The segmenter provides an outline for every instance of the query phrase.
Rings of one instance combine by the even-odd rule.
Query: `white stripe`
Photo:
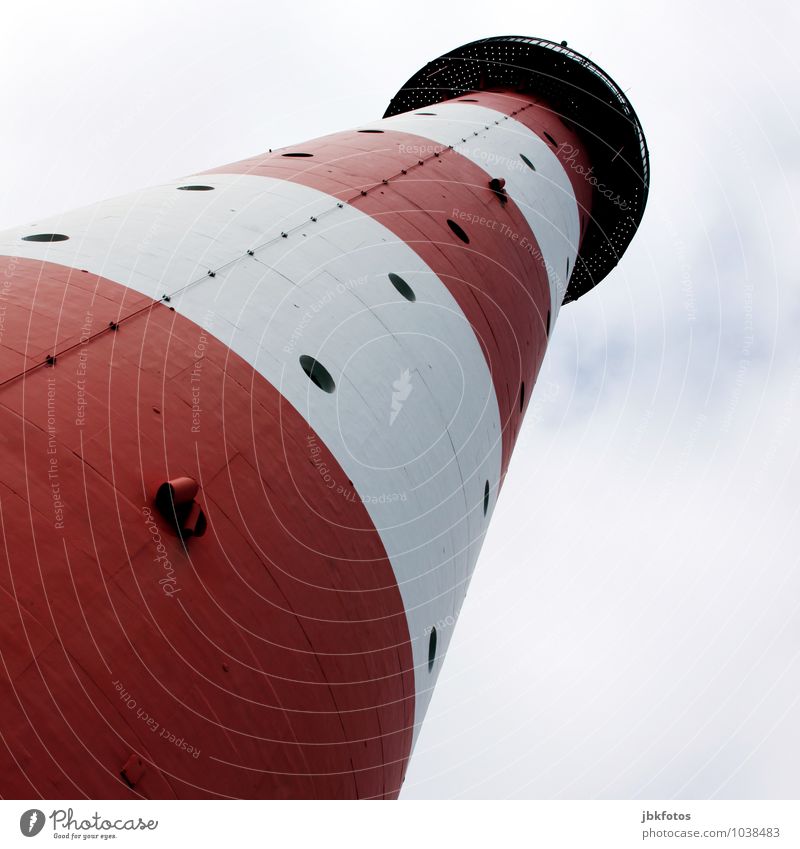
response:
[[[429,627],[458,613],[490,517],[483,515],[484,482],[489,480],[494,504],[501,463],[500,417],[490,373],[471,327],[448,290],[417,254],[375,219],[309,187],[265,177],[217,174],[192,180],[214,186],[215,192],[177,191],[186,180],[101,203],[0,235],[0,253],[43,259],[97,273],[153,297],[182,290],[170,302],[179,313],[208,329],[281,391],[333,453],[362,498],[389,556],[406,610],[416,672],[416,728],[421,722],[453,628],[438,628],[437,660],[432,675],[427,671]],[[297,363],[301,353],[319,358],[337,381],[336,393],[329,395],[314,386]],[[408,369],[410,390],[391,424],[393,385]],[[70,236],[68,242],[26,243],[19,237],[32,232],[60,232]],[[388,280],[388,272],[399,274],[416,292],[415,303],[402,298]],[[309,525],[309,545],[314,545],[313,525]],[[206,270],[221,268],[212,279]],[[245,252],[260,245],[252,258]]]
[[[525,217],[538,243],[548,274],[551,292],[551,330],[555,323],[568,283],[567,265],[573,270],[578,249],[580,228],[578,205],[569,178],[551,146],[522,123],[497,111],[479,105],[462,102],[451,102],[432,106],[421,111],[435,114],[423,115],[411,112],[363,126],[414,134],[441,145],[453,145],[456,150],[485,171],[487,182],[491,178],[505,178],[506,191]],[[520,157],[522,153],[535,165],[536,171],[531,170]]]

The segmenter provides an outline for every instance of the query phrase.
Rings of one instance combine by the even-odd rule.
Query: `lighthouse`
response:
[[[0,733],[0,795],[7,798],[396,798],[465,597],[560,308],[596,286],[617,264],[641,222],[649,187],[648,154],[642,128],[625,94],[603,70],[564,43],[514,36],[475,41],[432,60],[399,88],[381,119],[0,233],[0,536]]]

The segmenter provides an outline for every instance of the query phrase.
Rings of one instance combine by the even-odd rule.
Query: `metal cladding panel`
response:
[[[4,288],[13,302],[25,305],[30,319],[18,324],[6,314],[0,341],[24,347],[29,321],[50,328],[41,341],[87,336],[87,323],[99,335],[3,386],[0,401],[4,456],[0,479],[3,542],[0,591],[17,639],[29,650],[4,648],[2,788],[6,796],[368,796],[397,795],[412,743],[414,676],[406,613],[386,551],[360,498],[333,496],[319,468],[342,481],[347,477],[322,440],[284,397],[245,361],[189,319],[159,303],[142,310],[140,295],[97,275],[15,256],[3,259]],[[157,483],[179,473],[197,478],[211,530],[185,549],[149,504]],[[145,758],[145,776],[132,790],[121,781],[120,770],[133,750]],[[86,303],[89,285],[98,296]],[[118,330],[103,329],[122,318]]]
[[[578,122],[568,121],[552,109],[546,101],[527,94],[505,91],[481,91],[441,103],[442,107],[471,102],[501,114],[510,120],[506,130],[518,133],[520,124],[531,132],[541,142],[547,145],[547,151],[555,155],[569,180],[581,215],[581,241],[584,237],[592,210],[594,187],[592,180],[592,165],[582,136],[586,129]],[[550,172],[554,179],[560,182],[561,177]]]
[[[592,216],[584,221],[578,267],[572,272],[565,300],[575,300],[603,279],[614,268],[635,234],[643,214],[649,190],[649,154],[641,125],[623,90],[593,61],[561,43],[522,36],[497,36],[465,44],[429,62],[415,73],[390,101],[385,117],[411,111],[425,111],[448,99],[474,100],[485,93],[502,95],[507,100],[515,98],[524,106],[535,102],[539,108],[535,123],[541,126],[544,138],[560,149],[560,127],[569,126],[580,136],[580,150],[575,160],[569,151],[558,149],[563,162],[571,171],[582,159],[591,169],[573,172],[591,185]]]
[[[482,91],[136,193],[1,233],[0,426],[4,447],[0,497],[5,566],[0,572],[0,607],[15,625],[0,629],[4,663],[0,793],[7,796],[394,797],[399,789],[459,612],[596,197],[581,132],[528,93]],[[200,487],[190,515],[207,519],[207,534],[184,543],[153,504],[159,484],[187,475]],[[37,233],[65,234],[61,241],[26,241]]]
[[[550,287],[551,332],[566,291],[570,268],[574,267],[580,240],[580,229],[578,207],[571,183],[552,146],[518,120],[476,103],[456,101],[437,105],[430,111],[403,114],[370,125],[413,134],[445,146],[450,146],[486,172],[487,179],[498,178],[505,180],[505,192],[525,216],[542,256]],[[520,240],[523,234],[500,231],[505,237]],[[524,162],[521,153],[534,165],[535,171]]]
[[[430,625],[456,613],[475,563],[488,517],[482,512],[485,481],[495,492],[500,475],[501,428],[492,384],[482,351],[455,300],[420,258],[369,215],[333,205],[335,216],[321,217],[312,233],[296,230],[303,247],[279,234],[284,222],[312,224],[308,211],[324,212],[331,200],[309,188],[254,177],[218,176],[214,182],[225,203],[204,204],[190,226],[201,231],[197,255],[202,255],[202,231],[216,228],[238,245],[263,245],[226,266],[228,254],[217,254],[224,266],[212,278],[182,257],[194,255],[183,215],[163,216],[149,238],[148,253],[127,276],[127,282],[151,295],[172,284],[171,306],[248,363],[303,415],[319,442],[334,452],[342,468],[334,487],[361,499],[386,548],[404,604],[419,686],[415,698],[417,727],[424,713],[439,666],[428,672],[428,637]],[[112,249],[104,256],[98,246],[140,239],[147,215],[130,216],[128,233],[115,216],[104,215],[101,206],[59,219],[57,226],[75,235],[69,241],[44,245],[0,238],[6,248],[47,256],[93,272],[120,264]],[[321,393],[297,365],[300,352],[313,354],[331,370],[338,384],[334,396]],[[231,203],[274,223],[275,237],[252,240],[250,230],[230,222]],[[176,185],[137,194],[139,210],[165,210]],[[392,385],[408,371],[411,389],[398,421],[392,423]],[[400,296],[387,275],[396,268],[417,294],[413,304]],[[442,633],[437,651],[445,653],[449,635]],[[256,473],[238,464],[240,477]],[[172,245],[181,242],[181,256],[172,254]],[[361,246],[353,255],[340,244]],[[273,183],[281,193],[265,191]],[[55,220],[37,226],[56,227]],[[164,364],[176,368],[169,356]],[[268,547],[258,553],[268,558]]]
[[[211,177],[226,173],[277,178],[315,188],[348,207],[364,212],[384,225],[394,237],[409,246],[448,289],[473,328],[491,373],[503,429],[503,474],[507,468],[524,411],[520,406],[521,385],[533,386],[545,352],[550,301],[550,285],[543,257],[527,218],[512,200],[502,203],[488,185],[492,175],[457,151],[414,134],[387,131],[371,134],[356,130],[314,140],[285,152],[276,152],[214,169]],[[463,242],[448,223],[462,215],[467,243]],[[496,126],[483,134],[499,136]],[[303,158],[288,158],[287,154],[304,153]]]

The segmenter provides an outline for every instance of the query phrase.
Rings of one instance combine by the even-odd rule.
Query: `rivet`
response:
[[[120,771],[120,775],[127,785],[132,788],[138,783],[144,772],[145,768],[142,759],[134,753],[132,753]]]

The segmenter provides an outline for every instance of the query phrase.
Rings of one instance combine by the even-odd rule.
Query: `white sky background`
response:
[[[407,776],[403,797],[731,797],[797,798],[800,792],[800,583],[798,534],[800,395],[800,207],[799,6],[790,2],[556,2],[365,3],[147,2],[5,4],[0,55],[0,229],[379,117],[398,87],[427,60],[475,38],[509,33],[563,39],[592,58],[624,87],[642,121],[652,152],[652,189],[643,225],[619,268],[595,291],[562,311],[494,519]]]

